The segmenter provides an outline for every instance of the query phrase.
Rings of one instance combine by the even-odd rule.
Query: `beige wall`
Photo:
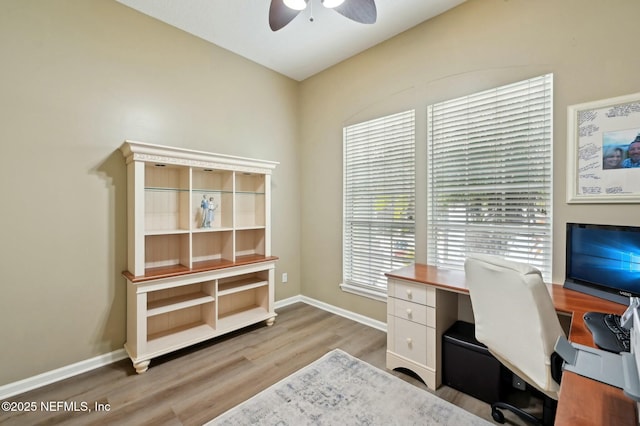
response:
[[[634,32],[640,12],[640,3],[636,0],[469,0],[458,7],[301,83],[301,167],[303,171],[302,192],[302,290],[307,296],[384,321],[386,309],[385,304],[342,292],[339,287],[342,271],[341,257],[342,189],[341,163],[343,126],[394,112],[415,108],[417,123],[417,212],[424,212],[417,215],[417,261],[426,262],[426,106],[434,102],[463,95],[550,72],[554,74],[554,213],[553,282],[562,282],[564,274],[564,228],[567,221],[640,225],[639,205],[567,205],[566,200],[566,110],[568,105],[632,93],[640,91],[640,57]]]
[[[125,164],[118,148],[125,139],[280,161],[273,175],[273,253],[281,257],[276,273],[288,272],[289,283],[276,285],[277,300],[300,293],[298,105],[298,83],[111,0],[1,0],[0,5],[0,100],[1,180],[2,242],[0,249],[0,385],[5,384],[122,348],[125,338],[125,282],[120,273],[126,266]]]

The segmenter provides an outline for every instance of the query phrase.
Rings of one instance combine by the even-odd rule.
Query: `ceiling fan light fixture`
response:
[[[283,0],[284,4],[291,9],[300,11],[305,9],[307,5],[307,1],[305,0]]]
[[[321,0],[322,4],[326,7],[355,22],[363,24],[374,24],[377,20],[377,10],[375,0],[349,0],[348,3],[343,0]],[[308,5],[312,12],[314,4],[318,0],[270,0],[269,13],[269,25],[272,31],[277,31],[283,28],[299,15]],[[309,13],[309,21],[314,22],[313,13]]]
[[[327,8],[334,8],[340,6],[346,0],[322,0],[323,5]]]

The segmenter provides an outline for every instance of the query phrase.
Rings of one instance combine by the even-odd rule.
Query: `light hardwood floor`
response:
[[[86,373],[9,399],[10,401],[37,402],[37,411],[27,413],[14,413],[0,412],[0,425],[38,425],[42,424],[97,425],[113,424],[142,425],[201,425],[320,357],[334,348],[339,348],[381,369],[385,369],[386,333],[302,303],[297,303],[278,310],[275,324],[271,327],[259,324],[211,341],[152,360],[149,370],[138,376],[128,359]],[[490,407],[486,404],[443,385],[435,394],[490,421]],[[405,374],[393,370],[393,374],[414,385],[427,390],[423,383]],[[75,405],[79,411],[68,411],[59,401]],[[61,411],[43,411],[41,401]],[[523,424],[507,412],[508,424]],[[96,403],[109,407],[109,411],[94,411]],[[83,411],[85,405],[93,411]]]

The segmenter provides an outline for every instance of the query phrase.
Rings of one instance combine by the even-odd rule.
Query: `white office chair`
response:
[[[498,409],[508,409],[523,419],[536,423],[553,424],[559,389],[559,377],[554,373],[558,382],[552,378],[552,356],[557,338],[564,333],[560,325],[551,297],[539,271],[535,268],[525,264],[509,261],[496,256],[484,255],[474,255],[468,257],[465,263],[466,282],[469,289],[475,321],[475,332],[477,340],[485,344],[490,352],[506,367],[542,394],[544,403],[543,408],[543,419],[538,419],[529,413],[507,403],[499,402],[492,404],[492,417],[500,423],[504,423],[504,414]]]

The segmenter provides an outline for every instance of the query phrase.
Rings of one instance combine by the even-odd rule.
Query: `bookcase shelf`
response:
[[[148,303],[147,312],[147,317],[149,317],[195,306],[215,301],[213,297],[204,293],[194,293],[192,294],[187,294],[178,296],[174,296],[154,303]]]
[[[127,340],[125,347],[138,373],[146,371],[152,358],[217,336],[260,321],[272,325],[276,315],[274,311],[274,270],[277,257],[271,255],[270,208],[270,178],[276,162],[221,155],[131,141],[126,141],[121,147],[127,166],[128,220],[128,265],[123,274],[127,282]]]
[[[246,279],[244,280],[240,280],[236,282],[230,283],[220,284],[218,288],[218,296],[220,297],[232,294],[249,290],[260,287],[267,286],[269,284],[268,280],[260,281],[256,281],[252,279]]]

